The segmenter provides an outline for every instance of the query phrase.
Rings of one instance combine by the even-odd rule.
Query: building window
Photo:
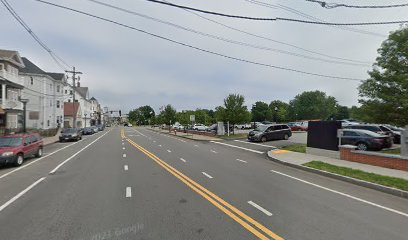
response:
[[[50,100],[50,107],[52,107],[52,100]]]
[[[47,125],[49,128],[50,124],[50,120],[47,120]]]
[[[66,95],[68,93],[66,89],[65,92]]]
[[[60,101],[58,99],[56,102],[56,107],[59,108],[60,108]]]
[[[68,102],[71,102],[71,99],[68,99]]]
[[[73,93],[72,89],[71,91],[70,89],[70,95],[74,94]]]
[[[60,85],[57,85],[57,90],[55,91],[60,92]]]
[[[30,84],[33,85],[33,77],[30,77]]]
[[[52,89],[52,84],[49,84],[50,88],[51,91]]]

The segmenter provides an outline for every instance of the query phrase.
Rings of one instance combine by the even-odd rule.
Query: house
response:
[[[0,50],[0,82],[1,86],[0,97],[0,132],[3,134],[9,131],[17,131],[22,128],[23,108],[23,104],[18,100],[21,95],[21,89],[23,89],[23,80],[19,76],[19,71],[25,67],[22,59],[17,51],[7,50]]]
[[[79,102],[65,102],[64,105],[64,122],[63,127],[66,128],[70,128],[74,126],[73,124],[74,116],[76,116],[76,126],[74,127],[80,128],[84,127],[82,124],[82,112],[81,107]]]
[[[92,97],[89,101],[90,101],[91,107],[91,125],[97,125],[102,123],[102,115],[103,115],[101,107],[99,103],[96,98]]]
[[[53,73],[45,72],[28,59],[24,57],[22,58],[25,68],[21,69],[19,74],[23,80],[24,88],[21,92],[22,97],[29,100],[26,107],[26,128],[43,129],[59,128],[64,121],[63,101],[64,101],[63,90],[64,84],[66,84],[65,73]]]
[[[81,87],[79,83],[77,83],[77,86],[73,88],[71,85],[66,85],[64,88],[64,102],[67,103],[72,103],[73,99],[73,92],[75,92],[75,102],[78,102],[81,108],[81,126],[85,127],[86,126],[91,126],[91,118],[93,114],[92,109],[91,103],[89,99],[89,91],[88,87]]]

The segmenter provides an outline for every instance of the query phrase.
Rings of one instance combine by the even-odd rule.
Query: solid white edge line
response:
[[[210,141],[210,142],[223,145],[231,147],[240,149],[244,150],[249,151],[260,154],[262,154],[265,152],[261,152],[256,150],[246,148],[233,145],[228,144],[215,141]]]
[[[31,189],[44,180],[47,177],[43,177],[37,180],[37,181],[33,183],[25,189],[19,193],[2,205],[0,207],[0,212],[15,201],[26,193]]]
[[[213,150],[210,150],[211,152],[217,154],[217,152]]]
[[[162,145],[157,145],[160,147],[162,147]]]
[[[125,157],[126,159],[127,155],[125,153],[122,155],[124,159]]]
[[[211,179],[213,178],[213,177],[205,172],[202,172],[202,174]]]
[[[44,156],[35,160],[30,162],[31,163],[25,164],[17,168],[16,169],[6,173],[0,176],[0,180],[1,179],[13,173],[21,170],[43,159],[55,154],[56,153],[60,151],[78,143],[79,142],[75,142],[75,143],[70,144],[59,149]]]
[[[167,149],[167,152],[171,153],[171,150]]]
[[[182,158],[180,158],[181,161],[186,162],[186,160]]]
[[[110,129],[109,131],[100,136],[90,143],[83,148],[81,149],[70,157],[61,163],[51,171],[48,173],[53,174],[59,169],[59,168],[69,161],[75,157],[80,153],[86,149],[101,138],[111,131]]]
[[[122,142],[122,145],[124,145],[124,142]]]
[[[131,187],[126,187],[126,198],[130,198],[132,195],[131,191]]]
[[[128,169],[128,165],[124,165],[124,170],[127,171]]]
[[[125,150],[125,147],[123,147],[122,150]]]
[[[200,147],[198,145],[194,145],[194,147]]]
[[[240,159],[235,159],[238,161],[245,163],[246,163],[248,162]]]
[[[335,190],[329,188],[313,183],[285,174],[274,170],[270,170],[270,171],[295,180],[323,189],[327,191],[331,192],[350,198],[367,204],[373,206],[392,212],[403,216],[408,217],[408,213],[406,213],[390,208],[371,202],[354,196]]]
[[[277,148],[277,147],[269,145],[262,144],[256,143],[245,141],[238,140],[234,140],[234,141],[243,143],[255,145],[260,146],[273,148]]]
[[[271,216],[274,215],[262,207],[252,201],[248,201],[248,205],[249,204],[256,208],[268,216]]]

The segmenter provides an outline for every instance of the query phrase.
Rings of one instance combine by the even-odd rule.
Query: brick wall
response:
[[[366,164],[383,167],[393,169],[408,171],[408,157],[405,157],[397,155],[384,154],[376,152],[372,152],[356,151],[355,147],[345,146],[340,146],[340,159],[355,162]]]

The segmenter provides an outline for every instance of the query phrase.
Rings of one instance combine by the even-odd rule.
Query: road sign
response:
[[[191,122],[195,122],[195,115],[190,115],[190,120]]]

